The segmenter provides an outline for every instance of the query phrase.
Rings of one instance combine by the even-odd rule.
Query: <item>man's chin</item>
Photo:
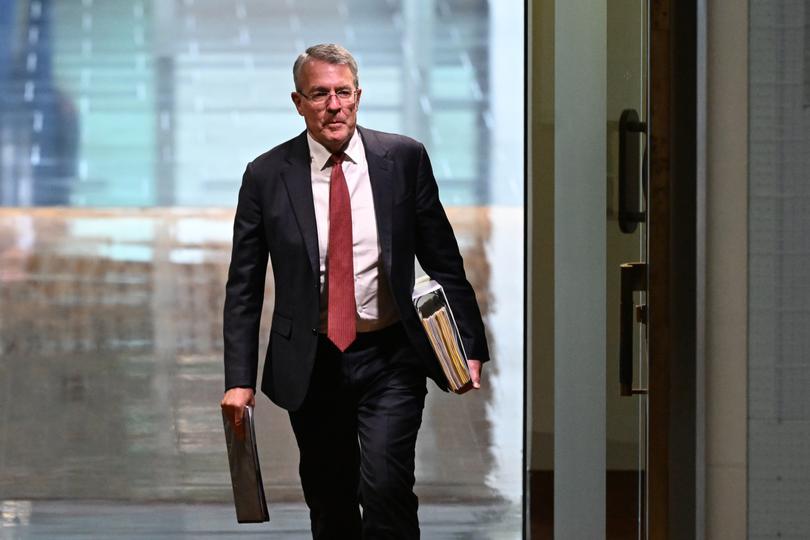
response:
[[[324,130],[326,135],[330,138],[337,139],[345,137],[348,133],[348,127],[344,124],[328,124]]]
[[[324,138],[331,146],[338,147],[345,143],[348,139],[350,135],[350,131],[345,124],[341,124],[338,129],[330,129],[328,128],[323,132]]]

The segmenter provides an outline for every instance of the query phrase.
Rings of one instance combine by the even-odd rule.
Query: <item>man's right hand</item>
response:
[[[249,388],[234,387],[226,391],[221,402],[221,407],[232,420],[236,429],[237,436],[244,439],[244,425],[243,420],[245,406],[255,406],[255,400],[254,391]]]

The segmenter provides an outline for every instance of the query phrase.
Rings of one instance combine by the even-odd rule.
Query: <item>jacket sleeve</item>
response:
[[[451,305],[468,358],[485,361],[489,361],[489,352],[482,318],[473,288],[467,280],[460,251],[453,231],[439,198],[438,188],[428,155],[424,147],[420,143],[416,189],[416,228],[415,253],[420,264],[430,277],[442,285]]]
[[[227,282],[223,321],[225,384],[225,390],[234,387],[245,387],[256,388],[259,332],[264,293],[264,287],[268,256],[268,250],[265,235],[258,187],[249,163],[243,176],[234,222],[232,253]]]

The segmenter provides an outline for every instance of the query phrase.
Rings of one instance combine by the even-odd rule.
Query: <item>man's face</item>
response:
[[[304,117],[307,128],[314,139],[322,144],[333,153],[342,149],[354,133],[361,90],[354,87],[352,72],[346,64],[332,64],[314,59],[305,63],[301,72],[301,90],[304,95],[294,91],[291,96],[300,115]],[[324,103],[317,104],[306,97],[315,95],[320,92],[325,92],[330,94]],[[341,90],[356,91],[352,98],[342,102],[336,95]]]

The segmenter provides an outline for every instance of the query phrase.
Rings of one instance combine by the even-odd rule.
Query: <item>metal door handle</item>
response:
[[[639,168],[640,162],[638,137],[647,132],[646,123],[639,121],[638,113],[633,109],[626,109],[621,114],[619,124],[619,211],[618,219],[621,231],[625,233],[633,233],[639,223],[644,221],[646,217],[641,205],[639,190]],[[644,194],[646,197],[646,184]],[[646,173],[646,167],[643,168]]]
[[[646,389],[633,389],[633,350],[634,346],[633,337],[634,314],[636,314],[633,298],[634,291],[645,291],[647,287],[647,264],[642,262],[620,264],[620,316],[619,369],[620,395],[627,396],[646,393]],[[641,322],[646,323],[646,306],[639,306],[638,314]]]

